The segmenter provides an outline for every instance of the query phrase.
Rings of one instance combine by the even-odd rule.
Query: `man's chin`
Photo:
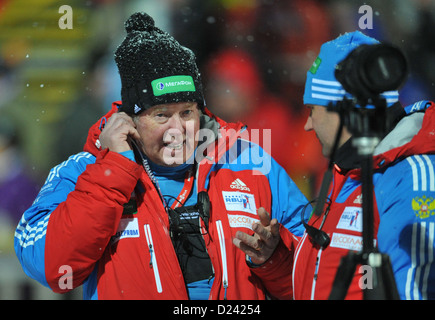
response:
[[[165,166],[171,167],[175,167],[185,163],[188,159],[190,159],[193,153],[192,151],[188,152],[185,147],[184,147],[180,149],[175,149],[168,147],[164,147],[163,149],[162,164],[163,162]]]

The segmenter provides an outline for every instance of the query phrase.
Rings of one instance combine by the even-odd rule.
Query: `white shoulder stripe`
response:
[[[411,157],[407,157],[406,159],[410,165],[411,167],[413,179],[413,191],[417,191],[418,189],[418,177],[417,168],[415,163]]]
[[[435,175],[434,166],[431,160],[428,155],[416,155],[411,157],[407,157],[406,159],[410,166],[412,171],[413,191],[435,191]]]
[[[58,177],[59,177],[59,172],[62,168],[66,167],[68,163],[72,161],[75,162],[79,162],[80,159],[85,158],[89,158],[93,155],[90,153],[86,152],[82,152],[67,158],[69,159],[65,161],[53,168],[51,170],[47,179],[46,183],[51,181],[53,178]]]
[[[431,191],[435,191],[435,178],[434,167],[432,162],[428,156],[429,155],[422,155],[422,157],[426,162],[427,168],[428,166],[429,180],[429,190]]]
[[[24,218],[24,214],[18,225],[14,235],[17,240],[18,240],[21,247],[25,248],[29,246],[33,246],[37,241],[41,239],[45,236],[50,214],[46,214],[43,218],[41,217],[40,221],[32,224],[31,219],[29,221]],[[82,152],[72,156],[67,160],[55,167],[51,170],[45,184],[50,182],[53,178],[61,176],[59,174],[61,169],[67,166],[69,162],[78,162],[85,157],[86,159],[92,157],[93,155],[87,152]]]
[[[423,161],[419,155],[416,155],[415,158],[417,161],[420,169],[421,175],[421,191],[427,191],[427,184],[426,169],[424,165]]]
[[[29,223],[24,218],[24,217],[20,220],[19,224],[16,229],[14,237],[19,240],[20,244],[23,248],[34,245],[35,242],[45,236],[49,218],[51,214],[48,214],[43,220],[38,222],[35,227],[31,227]]]

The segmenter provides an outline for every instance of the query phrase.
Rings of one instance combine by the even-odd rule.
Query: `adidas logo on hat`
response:
[[[248,188],[244,182],[243,182],[238,178],[232,182],[229,188],[242,190],[246,191],[250,191],[249,186]]]
[[[142,109],[136,104],[135,104],[134,108],[134,112],[135,114],[139,113]]]

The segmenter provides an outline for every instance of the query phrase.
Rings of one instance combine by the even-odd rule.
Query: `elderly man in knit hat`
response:
[[[193,52],[182,46],[172,37],[155,26],[153,19],[145,13],[135,13],[125,23],[127,35],[114,54],[122,84],[122,101],[115,102],[111,111],[90,128],[84,151],[73,156],[52,170],[34,203],[24,214],[15,232],[15,250],[25,272],[54,291],[63,293],[83,284],[84,299],[263,299],[267,296],[283,299],[291,298],[291,257],[289,252],[296,243],[289,231],[301,237],[303,232],[300,215],[307,201],[284,170],[256,144],[247,140],[242,123],[228,123],[214,116],[205,106],[200,77]]]
[[[374,179],[374,245],[379,251],[388,255],[391,261],[396,286],[401,299],[435,299],[435,266],[434,261],[435,219],[435,137],[434,133],[435,107],[431,101],[421,101],[405,108],[399,103],[397,90],[379,94],[386,101],[387,127],[391,128],[381,139],[374,152],[373,161]],[[296,252],[293,268],[293,289],[295,299],[325,299],[329,297],[341,258],[350,252],[362,250],[362,209],[361,176],[361,160],[354,145],[351,130],[345,126],[340,136],[336,137],[340,121],[338,112],[328,111],[327,106],[337,107],[336,103],[345,98],[352,99],[335,77],[335,67],[356,48],[364,44],[373,45],[379,42],[358,31],[348,33],[322,45],[319,55],[308,72],[303,103],[311,110],[305,126],[306,131],[315,131],[325,156],[333,158],[332,181],[323,212],[318,216],[313,214],[308,225],[318,230],[308,232],[303,236]],[[362,273],[356,268],[345,299],[363,299],[362,289],[373,286],[375,280]],[[338,150],[332,155],[334,140],[338,138]],[[322,232],[322,242],[314,238]],[[387,290],[394,290],[394,283]]]

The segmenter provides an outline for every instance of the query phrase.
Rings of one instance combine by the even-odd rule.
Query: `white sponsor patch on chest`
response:
[[[346,207],[344,210],[336,227],[338,229],[350,230],[353,231],[362,232],[362,208],[360,207]]]
[[[259,220],[248,216],[242,215],[228,215],[228,219],[229,221],[230,227],[235,228],[247,228],[251,230],[252,230],[252,224],[255,222],[259,222]]]
[[[254,195],[247,193],[239,192],[235,191],[235,192],[222,191],[223,198],[225,205],[227,211],[240,211],[249,213],[253,214],[257,214],[256,211],[256,206],[255,199]]]
[[[362,247],[362,237],[338,233],[333,233],[330,245],[332,247],[355,251],[361,251]]]
[[[140,236],[139,232],[138,219],[136,218],[124,218],[120,220],[117,231],[111,238],[111,242],[112,244],[120,240],[120,239],[129,238],[137,238]]]

